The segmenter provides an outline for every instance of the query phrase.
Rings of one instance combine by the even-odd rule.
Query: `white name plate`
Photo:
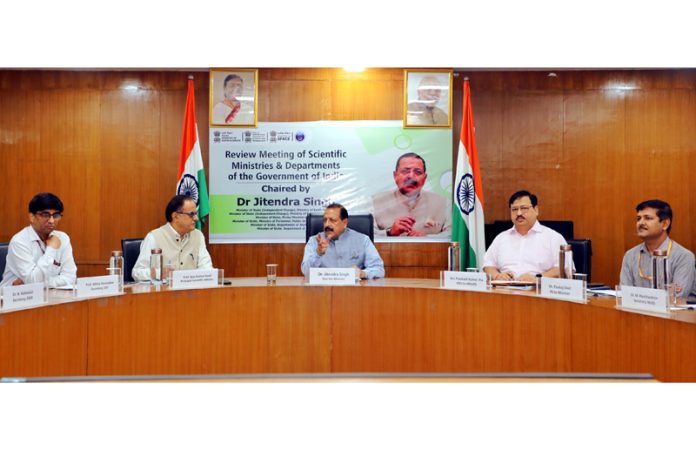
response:
[[[7,286],[2,289],[2,309],[6,311],[11,310],[35,306],[39,306],[45,303],[44,287],[44,283],[33,283],[16,286]]]
[[[357,277],[356,270],[352,268],[310,268],[309,279],[309,284],[318,285],[355,285]]]
[[[85,297],[119,295],[123,293],[119,291],[120,279],[119,275],[108,275],[106,276],[101,276],[77,278],[76,283],[76,297],[80,298]]]
[[[586,298],[583,291],[583,281],[581,280],[566,279],[542,277],[541,282],[541,296],[561,300],[582,303],[586,303]]]
[[[663,290],[636,287],[621,285],[621,307],[624,308],[664,313],[668,311],[667,298],[667,292]]]
[[[172,282],[170,288],[175,289],[202,288],[216,287],[218,284],[218,269],[199,269],[197,270],[176,270],[171,273],[172,277]]]
[[[448,271],[442,271],[442,288],[449,289],[471,291],[487,291],[487,284],[488,274],[481,272],[470,272]]]

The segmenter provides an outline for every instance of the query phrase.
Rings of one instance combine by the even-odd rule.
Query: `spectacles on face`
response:
[[[176,211],[177,213],[186,215],[193,219],[193,218],[198,216],[197,212],[190,212]]]
[[[533,207],[530,205],[522,205],[518,207],[511,207],[510,210],[512,214],[516,214],[519,212],[523,213],[521,214],[526,214]]]
[[[39,217],[43,220],[48,220],[52,218],[57,221],[61,219],[63,215],[63,213],[58,212],[54,213],[50,213],[46,211],[41,211],[34,214],[34,215]]]

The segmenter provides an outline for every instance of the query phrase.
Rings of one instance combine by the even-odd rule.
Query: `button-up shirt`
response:
[[[491,244],[485,254],[483,263],[483,267],[494,267],[501,272],[511,272],[517,277],[529,273],[544,273],[559,265],[559,258],[560,246],[568,244],[562,235],[536,221],[532,228],[524,235],[519,234],[514,227],[499,234]]]
[[[4,274],[0,286],[10,286],[15,280],[20,279],[26,284],[41,282],[46,282],[49,288],[54,288],[62,286],[75,286],[77,268],[74,261],[70,239],[66,233],[55,230],[51,232],[49,236],[55,236],[60,239],[61,245],[58,249],[48,246],[42,241],[32,226],[28,226],[12,237],[9,245]]]
[[[303,275],[309,275],[309,268],[348,268],[356,266],[365,272],[367,278],[380,278],[385,276],[384,264],[375,247],[368,236],[350,229],[346,228],[337,239],[330,240],[329,245],[322,257],[317,252],[318,244],[316,236],[312,236],[306,244],[301,268]],[[322,239],[326,239],[326,235],[322,231]]]

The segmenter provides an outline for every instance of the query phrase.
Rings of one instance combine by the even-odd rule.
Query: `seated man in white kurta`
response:
[[[174,270],[181,269],[212,269],[213,267],[210,256],[206,248],[204,234],[195,227],[198,220],[196,203],[192,198],[184,195],[176,195],[170,201],[165,210],[166,224],[148,233],[141,245],[139,257],[132,271],[133,280],[144,281],[150,280],[150,255],[153,248],[162,249],[163,263],[173,266]]]

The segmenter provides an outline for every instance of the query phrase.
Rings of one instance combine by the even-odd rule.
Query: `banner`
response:
[[[452,129],[404,129],[401,121],[323,121],[292,123],[259,123],[257,128],[210,128],[210,243],[300,243],[305,241],[305,220],[308,213],[322,213],[325,206],[333,202],[343,204],[350,214],[373,213],[377,224],[375,231],[375,242],[434,242],[449,241],[451,236],[452,156]],[[407,227],[391,227],[398,220],[409,222]],[[404,154],[412,155],[401,159],[400,170],[396,171],[397,160]],[[400,232],[400,236],[389,236],[391,228]]]

